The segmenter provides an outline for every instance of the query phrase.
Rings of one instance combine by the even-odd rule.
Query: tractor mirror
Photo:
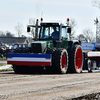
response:
[[[30,27],[27,27],[27,32],[30,32]]]
[[[69,27],[68,26],[67,33],[71,33],[71,28]]]

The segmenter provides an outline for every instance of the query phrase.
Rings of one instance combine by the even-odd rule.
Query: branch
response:
[[[100,8],[100,1],[98,0],[93,0],[92,3],[94,7]]]

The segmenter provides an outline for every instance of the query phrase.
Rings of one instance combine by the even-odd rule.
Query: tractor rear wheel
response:
[[[66,49],[59,49],[55,50],[55,51],[53,55],[52,54],[53,58],[53,61],[52,62],[54,73],[60,73],[65,74],[67,72],[68,66],[68,55]]]
[[[80,45],[75,45],[72,52],[71,53],[69,58],[69,62],[68,71],[74,73],[81,73],[82,72],[83,64],[83,56],[82,49]]]

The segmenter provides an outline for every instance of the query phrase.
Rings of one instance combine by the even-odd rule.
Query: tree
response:
[[[2,31],[0,31],[0,35],[1,37],[5,37],[5,33]]]
[[[92,42],[91,43],[95,41],[95,36],[91,29],[84,29],[82,33],[82,34],[79,35],[78,38],[79,39],[82,41],[88,42]]]
[[[82,42],[88,42],[87,39],[88,38],[85,38],[83,34],[79,34],[77,37],[79,41],[80,40]]]
[[[6,33],[6,37],[14,37],[14,33],[13,35],[12,33],[8,31],[4,32]]]
[[[94,6],[100,8],[100,0],[92,0],[93,7]]]
[[[21,36],[23,32],[23,25],[20,23],[18,23],[16,27],[15,25],[15,29],[17,33],[18,37],[22,37]]]
[[[70,27],[71,25],[71,38],[75,38],[75,35],[77,27],[77,23],[75,19],[71,18],[69,24]]]
[[[0,36],[3,37],[14,37],[14,33],[13,35],[10,31],[2,32],[4,31],[0,31]]]

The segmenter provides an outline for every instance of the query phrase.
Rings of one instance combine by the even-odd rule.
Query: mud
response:
[[[100,100],[100,93],[95,93],[91,94],[83,96],[77,98],[69,99],[72,100]]]

